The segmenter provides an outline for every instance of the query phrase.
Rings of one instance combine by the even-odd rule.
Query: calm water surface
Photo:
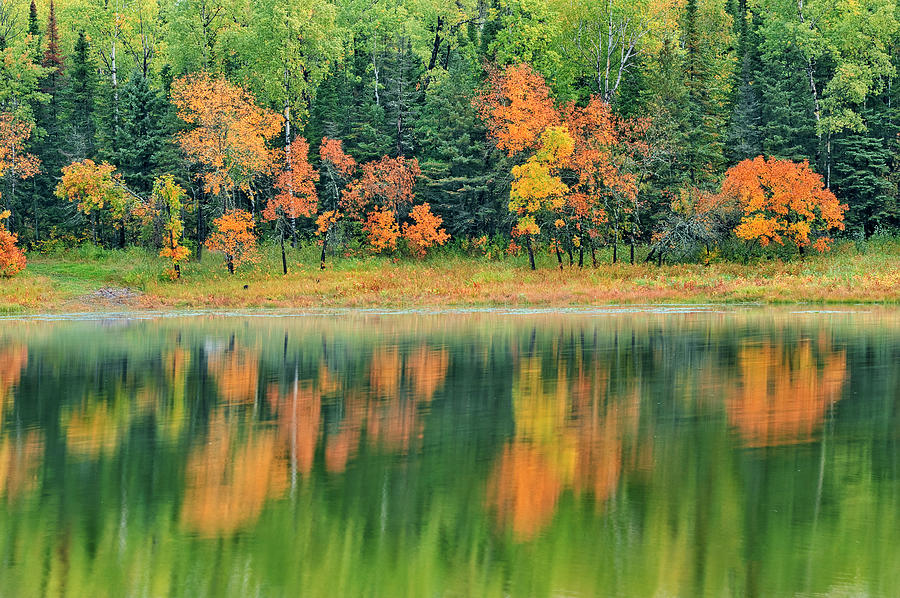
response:
[[[827,313],[751,310],[666,312],[381,314],[364,312],[288,317],[200,316],[76,321],[0,320],[0,596],[213,596],[464,596],[897,597],[900,593],[900,312],[891,310]]]

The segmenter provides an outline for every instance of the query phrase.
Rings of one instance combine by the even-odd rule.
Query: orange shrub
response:
[[[427,249],[436,244],[442,245],[451,238],[441,226],[442,218],[432,213],[428,203],[424,203],[413,208],[410,215],[416,224],[403,223],[403,236],[407,241],[412,252],[419,257],[424,257]]]
[[[234,273],[234,268],[242,263],[255,261],[257,257],[256,244],[255,226],[252,214],[243,210],[232,210],[214,220],[213,224],[216,230],[206,242],[206,247],[212,251],[220,251],[224,253],[229,272]]]
[[[10,211],[4,211],[0,213],[0,276],[6,277],[10,277],[15,275],[25,268],[26,264],[26,258],[23,251],[15,245],[18,239],[17,235],[8,231],[4,225],[3,221],[10,216]]]
[[[400,230],[393,211],[376,209],[370,213],[363,229],[367,235],[369,243],[376,254],[386,250],[391,251],[396,249],[397,241],[400,236]]]

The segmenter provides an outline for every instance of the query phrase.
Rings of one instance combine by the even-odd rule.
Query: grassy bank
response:
[[[598,255],[604,262],[596,267],[557,269],[555,256],[542,255],[537,272],[531,272],[524,257],[491,260],[445,252],[420,261],[377,256],[358,258],[334,258],[325,272],[318,270],[317,247],[308,246],[289,253],[289,275],[281,276],[280,254],[273,249],[264,251],[260,263],[229,277],[220,256],[204,252],[203,261],[186,263],[182,280],[172,282],[162,274],[167,264],[150,252],[135,248],[119,251],[87,247],[50,255],[29,254],[28,269],[13,279],[0,279],[0,313],[87,311],[114,309],[218,308],[406,307],[423,306],[565,306],[611,304],[752,302],[875,303],[900,303],[900,240],[887,239],[865,244],[841,243],[830,253],[790,261],[760,260],[745,264],[725,262],[702,265],[609,264],[609,255]]]

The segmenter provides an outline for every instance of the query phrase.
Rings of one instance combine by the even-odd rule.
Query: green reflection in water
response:
[[[795,314],[785,310],[750,310],[725,313],[522,314],[347,315],[286,318],[200,317],[72,322],[3,321],[0,329],[0,596],[557,596],[894,596],[900,586],[900,457],[897,446],[900,397],[900,312]]]

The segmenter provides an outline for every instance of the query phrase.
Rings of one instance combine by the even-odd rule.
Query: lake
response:
[[[0,327],[0,596],[210,596],[400,596],[893,597],[900,595],[900,311],[894,309],[698,308],[412,313],[356,311],[309,314],[174,314],[4,319]]]

